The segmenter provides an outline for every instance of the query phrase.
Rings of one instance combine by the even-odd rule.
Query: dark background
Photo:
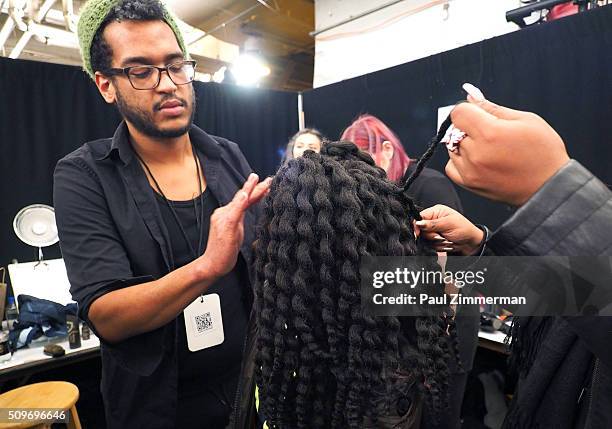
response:
[[[304,102],[307,125],[316,126],[334,140],[359,113],[368,112],[377,115],[397,132],[412,157],[418,157],[435,131],[438,107],[452,104],[465,97],[460,85],[466,81],[478,85],[491,100],[516,108],[537,112],[550,122],[564,138],[571,155],[609,184],[612,180],[612,5],[603,8],[524,30],[304,93]],[[79,68],[0,58],[0,243],[0,267],[15,259],[30,261],[36,259],[36,250],[20,242],[12,231],[12,220],[20,208],[35,203],[52,204],[52,173],[57,161],[86,141],[111,136],[120,119],[114,108],[105,104],[94,85]],[[195,122],[208,132],[236,141],[255,170],[262,175],[273,174],[280,160],[280,151],[297,128],[297,94],[210,84],[195,83],[198,105]],[[96,358],[63,368],[34,375],[29,382],[60,379],[78,384],[81,394],[78,406],[84,428],[104,428],[104,420],[99,393],[100,361]],[[484,200],[462,191],[461,195],[468,217],[495,226],[511,214],[508,208]],[[447,158],[442,149],[430,164],[441,171]],[[58,245],[44,251],[47,258],[60,257]],[[6,390],[17,386],[17,379],[3,385]]]
[[[13,218],[21,208],[34,203],[52,204],[52,176],[57,161],[87,141],[112,136],[121,119],[115,108],[106,104],[94,84],[80,68],[36,62],[0,58],[0,173],[0,266],[6,266],[14,258],[24,262],[37,259],[37,250],[21,242],[12,230]],[[239,144],[243,152],[256,172],[267,175],[273,173],[281,158],[279,151],[298,129],[297,98],[296,93],[254,89],[225,85],[195,82],[197,105],[195,123],[209,133],[227,138]],[[43,249],[46,260],[61,257],[59,244]]]
[[[570,154],[607,183],[612,182],[612,5],[512,33],[395,67],[306,92],[304,98],[306,125],[318,127],[332,139],[337,139],[345,127],[360,114],[368,112],[380,117],[399,135],[411,157],[418,158],[435,131],[438,107],[452,104],[465,97],[460,85],[468,81],[480,87],[488,98],[501,104],[538,113],[553,125],[565,140]],[[52,172],[57,161],[86,141],[111,136],[120,119],[114,108],[105,103],[92,82],[80,68],[0,58],[0,193],[0,267],[12,260],[29,261],[36,259],[36,249],[21,243],[12,231],[12,220],[19,209],[32,203],[52,203]],[[274,173],[287,140],[297,129],[297,94],[195,82],[198,104],[195,123],[208,132],[237,142],[256,172],[265,175]],[[466,213],[471,219],[496,227],[512,213],[508,207],[490,202],[460,190]],[[447,158],[441,149],[429,166],[442,170]],[[60,257],[58,245],[45,249],[45,258]]]
[[[488,99],[513,108],[536,112],[547,120],[559,133],[566,143],[570,156],[576,159],[607,183],[612,183],[612,6],[605,6],[588,12],[505,35],[405,64],[310,91],[304,94],[305,124],[317,127],[332,139],[338,139],[346,126],[359,115],[368,112],[378,117],[397,133],[411,158],[417,158],[423,153],[437,126],[437,109],[466,98],[461,86],[467,81],[479,87]],[[462,190],[460,194],[466,214],[474,221],[496,227],[513,213],[509,207],[491,202]],[[444,150],[439,150],[429,166],[442,171],[448,158]],[[411,44],[419,41],[404,41]]]

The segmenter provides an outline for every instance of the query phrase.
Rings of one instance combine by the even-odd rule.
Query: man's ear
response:
[[[108,77],[97,71],[95,74],[95,82],[98,89],[101,94],[105,100],[109,104],[113,104],[116,99],[116,89],[113,81]]]
[[[393,158],[394,154],[394,148],[391,142],[387,141],[384,141],[382,145],[382,154],[384,158],[385,159],[389,161]]]

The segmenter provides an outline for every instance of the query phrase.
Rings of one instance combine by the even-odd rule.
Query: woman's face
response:
[[[301,134],[296,140],[294,144],[293,151],[293,157],[297,158],[302,156],[305,150],[311,150],[319,154],[321,147],[321,142],[318,137],[312,134]]]

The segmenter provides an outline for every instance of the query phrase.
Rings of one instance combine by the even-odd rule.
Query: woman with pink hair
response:
[[[381,120],[370,114],[364,114],[352,123],[343,133],[341,139],[351,141],[361,149],[371,154],[377,165],[385,170],[389,179],[396,182],[402,178],[411,161],[398,138]]]
[[[378,118],[370,114],[362,114],[342,133],[341,140],[351,141],[362,150],[368,152],[373,158],[378,166],[385,170],[389,179],[398,183],[407,171],[411,171],[415,167],[396,134],[384,123]],[[421,174],[411,186],[410,191],[411,196],[421,208],[427,208],[437,204],[449,205],[457,211],[462,212],[461,202],[451,182],[441,173],[433,169],[425,168]]]
[[[369,114],[364,114],[354,121],[343,133],[341,139],[351,141],[361,149],[368,152],[373,158],[378,166],[385,170],[389,179],[396,182],[400,181],[408,170],[409,174],[416,166],[406,153],[399,139],[393,131],[379,119]],[[440,419],[440,424],[429,429],[458,429],[460,425],[460,411],[467,381],[467,373],[471,370],[476,350],[479,321],[478,307],[470,305],[459,309],[461,316],[456,318],[459,352],[458,360],[462,364],[450,369],[451,375],[449,382],[449,408],[445,410]],[[425,168],[417,179],[411,185],[409,193],[416,203],[423,208],[428,208],[437,204],[450,205],[457,211],[462,212],[460,200],[450,180],[444,175],[433,169]]]

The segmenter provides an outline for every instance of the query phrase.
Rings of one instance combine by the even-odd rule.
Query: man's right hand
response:
[[[461,103],[452,110],[451,117],[454,125],[468,134],[461,142],[457,153],[449,152],[450,159],[446,167],[447,176],[457,184],[485,197],[517,206],[524,204],[529,198],[569,160],[564,144],[560,136],[542,118],[535,114],[511,109],[496,105],[484,99],[478,100],[468,96],[469,103]]]
[[[236,263],[238,254],[244,238],[244,216],[247,209],[261,200],[268,193],[272,179],[268,178],[260,183],[257,175],[252,173],[239,191],[235,195],[231,202],[215,210],[210,218],[210,229],[206,251],[199,259],[203,274],[217,278],[221,277],[231,271]]]

